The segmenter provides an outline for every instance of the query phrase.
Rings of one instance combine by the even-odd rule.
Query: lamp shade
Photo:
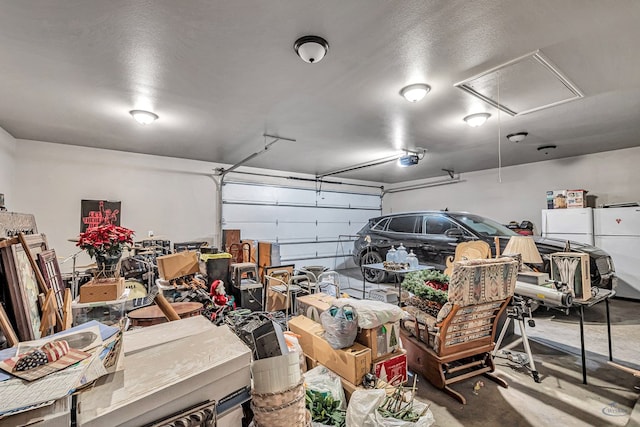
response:
[[[503,254],[521,254],[523,263],[540,264],[544,263],[532,237],[530,236],[512,236],[504,249]]]

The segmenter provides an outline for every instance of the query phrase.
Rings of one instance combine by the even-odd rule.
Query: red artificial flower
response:
[[[134,231],[126,228],[109,224],[101,226],[90,228],[86,232],[80,234],[79,239],[76,245],[82,249],[87,250],[90,256],[94,257],[96,253],[103,253],[113,255],[121,253],[125,244],[133,244],[133,239]]]

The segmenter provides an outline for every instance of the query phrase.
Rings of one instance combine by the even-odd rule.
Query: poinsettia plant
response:
[[[129,244],[133,244],[133,239],[134,231],[129,229],[111,224],[91,228],[79,235],[79,239],[76,245],[82,249],[87,251],[92,258],[97,254],[104,254],[113,256],[121,253],[125,245]]]

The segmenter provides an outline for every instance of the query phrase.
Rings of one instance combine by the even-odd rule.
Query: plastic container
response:
[[[113,325],[118,324],[125,315],[125,307],[130,290],[126,288],[122,298],[112,301],[108,301],[81,303],[75,301],[71,303],[72,311],[72,325],[75,326],[86,323],[92,320],[98,321],[106,325]]]
[[[391,248],[387,253],[386,256],[386,261],[389,262],[397,262],[397,251],[394,247],[393,244]]]
[[[253,382],[253,391],[258,394],[277,393],[289,389],[297,384],[301,381],[301,371],[298,352],[291,352],[286,355],[257,360],[251,363],[251,367]]]

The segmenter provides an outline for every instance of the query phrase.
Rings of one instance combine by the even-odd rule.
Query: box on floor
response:
[[[323,338],[324,330],[320,324],[304,316],[299,316],[292,318],[289,322],[290,330],[300,336],[299,341],[305,355],[333,371],[343,378],[357,385],[361,383],[365,374],[369,372],[372,360],[370,349],[358,343],[354,343],[351,347],[337,350],[332,348],[328,342]]]
[[[202,316],[198,316],[130,331],[124,333],[125,363],[126,369],[109,376],[95,386],[78,394],[77,425],[81,427],[114,425],[133,426],[148,424],[208,400],[219,402],[219,411],[228,412],[230,419],[238,415],[236,397],[241,397],[246,389],[246,398],[249,399],[251,352],[227,326],[216,327]]]
[[[320,314],[329,309],[335,300],[337,298],[323,293],[317,293],[309,295],[301,296],[297,298],[298,315],[303,315],[317,322],[320,322]]]
[[[373,329],[361,329],[356,337],[356,341],[372,350],[372,359],[375,360],[382,358],[400,348],[400,321],[385,324]]]
[[[379,379],[388,383],[391,385],[395,386],[406,382],[408,378],[407,373],[407,361],[406,350],[400,348],[399,350],[377,361],[373,362],[372,370]]]

